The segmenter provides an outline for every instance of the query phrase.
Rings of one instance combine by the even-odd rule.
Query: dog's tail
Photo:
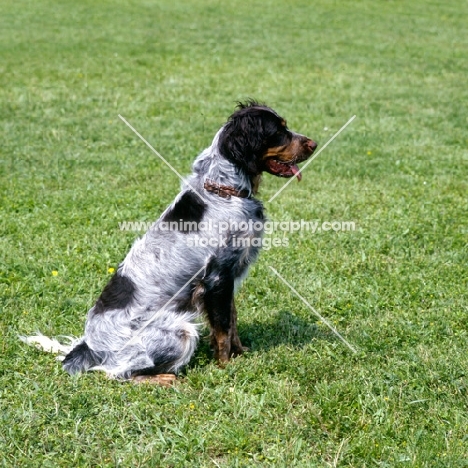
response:
[[[57,354],[57,360],[62,361],[63,367],[69,374],[74,374],[87,371],[93,367],[102,363],[102,359],[97,353],[90,349],[86,343],[81,339],[77,339],[70,337],[65,337],[69,342],[69,344],[61,344],[58,340],[50,338],[40,334],[32,336],[20,336],[19,338],[26,343],[44,351]]]
[[[72,375],[78,373],[85,372],[99,365],[103,362],[103,358],[89,347],[85,341],[82,341],[74,347],[65,357],[62,364],[65,371]]]
[[[28,344],[46,352],[57,354],[57,360],[63,360],[65,355],[69,353],[73,348],[76,344],[77,340],[72,337],[64,337],[70,342],[67,344],[61,344],[58,340],[50,338],[39,333],[37,335],[31,336],[19,336],[20,340]]]

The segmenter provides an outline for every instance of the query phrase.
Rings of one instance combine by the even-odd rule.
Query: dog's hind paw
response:
[[[145,383],[154,384],[166,387],[169,387],[175,384],[176,380],[176,375],[172,374],[159,374],[155,375],[138,375],[131,378],[136,383]]]

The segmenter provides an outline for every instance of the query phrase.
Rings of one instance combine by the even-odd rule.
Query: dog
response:
[[[302,177],[297,164],[303,162],[315,151],[317,144],[309,138],[288,129],[286,121],[271,108],[254,100],[238,104],[235,111],[214,137],[211,145],[196,158],[191,176],[182,183],[181,192],[142,238],[137,240],[88,313],[83,337],[67,346],[41,335],[22,339],[63,355],[63,368],[70,374],[100,370],[117,379],[154,382],[163,385],[171,385],[182,367],[189,362],[197,346],[199,317],[205,314],[210,330],[210,342],[216,360],[223,366],[230,358],[241,355],[245,350],[238,335],[234,293],[258,255],[261,247],[265,215],[262,203],[255,198],[263,171],[283,178]]]

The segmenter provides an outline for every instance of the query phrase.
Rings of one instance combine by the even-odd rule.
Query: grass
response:
[[[242,1],[46,1],[4,0],[0,9],[0,132],[0,191],[0,324],[0,459],[3,466],[329,467],[457,467],[468,466],[467,296],[468,172],[466,27],[468,8],[463,2],[403,1]],[[358,118],[307,169],[301,184],[293,183],[267,208],[271,220],[355,220],[357,231],[288,234],[289,247],[265,250],[238,295],[239,332],[252,351],[221,370],[212,361],[205,339],[175,389],[165,389],[114,382],[97,373],[70,379],[53,358],[19,342],[17,335],[40,331],[48,335],[81,334],[86,312],[137,235],[118,230],[118,221],[155,219],[179,191],[179,181],[117,117],[119,112],[182,173],[188,173],[193,160],[232,111],[235,101],[251,96],[267,102],[287,117],[290,127],[324,143],[354,114]],[[360,351],[353,355],[271,272],[272,265]],[[261,197],[267,201],[285,182],[265,175]]]

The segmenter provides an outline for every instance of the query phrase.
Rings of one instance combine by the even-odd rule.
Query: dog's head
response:
[[[219,137],[219,148],[222,155],[245,171],[249,176],[254,177],[265,171],[278,177],[291,177],[296,174],[300,181],[301,177],[297,164],[304,161],[313,153],[317,146],[314,141],[303,135],[290,131],[287,126],[286,121],[273,110],[266,106],[253,101],[244,104],[239,102],[238,109],[229,119]]]

